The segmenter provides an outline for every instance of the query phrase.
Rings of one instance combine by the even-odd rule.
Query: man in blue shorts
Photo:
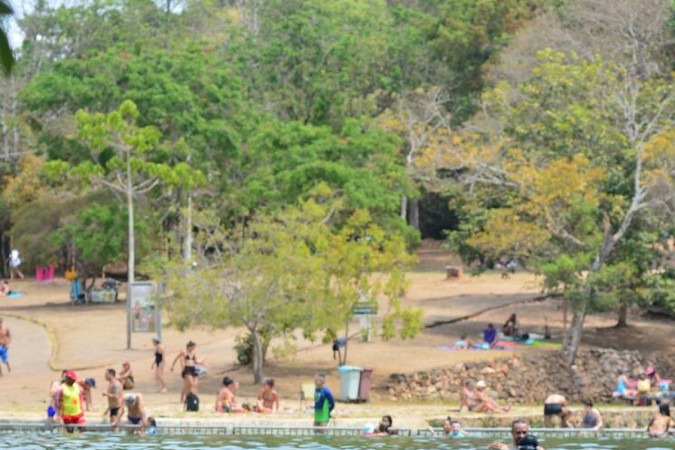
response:
[[[11,372],[11,368],[8,359],[8,348],[11,341],[11,335],[9,329],[4,325],[2,317],[0,320],[0,361],[6,365],[8,372]],[[1,364],[0,365],[0,375],[2,375]]]

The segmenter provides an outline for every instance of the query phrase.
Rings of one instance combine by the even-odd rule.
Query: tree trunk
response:
[[[419,199],[414,199],[409,202],[408,213],[409,225],[413,227],[417,230],[419,230]]]
[[[126,162],[127,190],[128,224],[128,275],[126,300],[127,304],[127,349],[131,349],[132,317],[132,286],[134,282],[135,260],[135,245],[134,222],[133,190],[131,169],[130,156],[128,153]]]
[[[264,375],[263,371],[264,361],[263,348],[259,334],[256,328],[252,328],[254,329],[249,329],[251,336],[253,344],[253,365],[254,383],[258,385],[262,383],[264,379]]]
[[[190,263],[192,262],[192,197],[191,192],[188,191],[187,200],[187,208],[186,227],[186,231],[184,245],[184,257],[187,262]]]
[[[562,351],[564,355],[568,366],[572,366],[576,359],[581,341],[583,332],[583,324],[584,324],[587,307],[587,300],[585,297],[578,306],[574,309],[570,329],[566,336]]]
[[[626,302],[622,301],[621,301],[619,306],[618,315],[618,319],[616,327],[627,327],[627,320],[628,306]]]
[[[405,221],[407,221],[408,203],[408,197],[404,195],[401,199],[400,210],[400,217]]]
[[[339,365],[342,366],[346,364],[347,357],[347,353],[349,338],[349,319],[345,321],[345,342],[344,351],[339,361]]]

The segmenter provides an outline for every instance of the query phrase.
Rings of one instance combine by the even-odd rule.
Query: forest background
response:
[[[675,170],[673,65],[675,61],[675,10],[670,0],[340,0],[102,1],[70,2],[60,6],[39,0],[18,20],[24,39],[10,77],[0,80],[0,183],[3,190],[0,220],[3,261],[11,248],[19,248],[27,271],[38,265],[74,266],[88,289],[105,266],[127,259],[130,277],[139,261],[140,273],[165,280],[174,296],[165,304],[174,325],[243,326],[250,331],[254,370],[259,382],[269,341],[300,329],[309,337],[334,339],[359,302],[384,302],[384,336],[413,336],[421,325],[420,314],[400,302],[412,253],[422,238],[443,239],[477,271],[511,260],[541,274],[542,288],[561,297],[573,315],[563,348],[570,365],[576,356],[587,312],[616,308],[622,325],[631,304],[675,310],[675,293],[670,240],[674,234]]]

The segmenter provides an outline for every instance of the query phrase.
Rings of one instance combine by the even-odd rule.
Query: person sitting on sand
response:
[[[649,379],[644,374],[640,374],[636,386],[637,393],[636,396],[637,404],[640,406],[647,406],[651,404],[650,393],[651,387],[651,383]]]
[[[670,409],[669,404],[662,402],[659,406],[659,411],[653,416],[648,424],[647,431],[650,437],[655,438],[663,438],[667,436],[670,427],[675,424],[673,420],[670,416]]]
[[[485,343],[489,345],[490,348],[494,348],[498,343],[497,330],[492,323],[489,323],[483,332],[483,339]]]
[[[662,379],[653,366],[649,366],[645,371],[645,374],[649,380],[651,389],[655,390],[659,390],[661,381]]]
[[[502,331],[505,336],[513,337],[517,336],[518,326],[517,321],[517,317],[515,313],[512,313],[510,317],[507,320],[502,327]]]
[[[485,413],[499,412],[501,413],[510,411],[510,407],[501,407],[487,394],[486,390],[487,386],[484,380],[480,380],[476,385],[476,392],[475,397],[477,404],[473,411],[480,412],[487,412]]]
[[[279,412],[279,395],[274,389],[275,384],[274,379],[266,379],[258,396],[255,411],[261,413],[275,413]]]
[[[601,415],[599,411],[593,405],[592,400],[587,400],[583,402],[584,406],[584,413],[582,421],[582,428],[588,429],[594,431],[598,431],[603,425],[603,420]]]
[[[617,384],[615,389],[611,397],[627,397],[633,396],[636,392],[629,390],[630,381],[627,375],[625,370],[621,369],[619,372],[619,375],[617,379]]]
[[[123,362],[123,367],[122,371],[118,373],[117,378],[122,385],[124,390],[129,390],[133,389],[135,383],[133,374],[129,362]]]
[[[462,409],[465,404],[470,412],[474,410],[478,403],[476,399],[476,392],[474,388],[474,384],[472,380],[467,380],[460,394],[460,406],[457,412],[461,412]]]
[[[460,340],[456,341],[453,345],[453,348],[457,350],[467,350],[471,348],[471,342],[468,338],[468,334],[465,333],[460,336]]]
[[[572,414],[572,413],[567,406],[567,400],[563,395],[557,394],[551,394],[544,400],[544,423],[546,428],[552,428],[552,420],[553,416],[558,416],[561,420],[561,428],[569,428],[570,426],[569,420]]]
[[[245,412],[245,410],[237,401],[235,395],[238,389],[239,385],[235,380],[229,377],[223,377],[223,388],[218,393],[216,399],[215,408],[216,412],[241,413]]]
[[[0,297],[4,297],[8,296],[13,293],[12,292],[9,285],[9,281],[5,279],[0,282]]]

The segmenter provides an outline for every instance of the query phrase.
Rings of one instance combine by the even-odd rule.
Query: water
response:
[[[470,450],[485,449],[494,439],[483,438],[453,439],[434,437],[352,437],[330,436],[307,437],[206,435],[202,436],[189,435],[167,436],[132,436],[116,434],[92,433],[72,436],[48,433],[9,433],[0,435],[0,449],[8,448],[26,450],[59,449],[132,449],[136,450],[155,449],[170,450],[203,449],[238,450],[250,449],[265,450],[269,449],[288,450],[331,450],[338,449],[353,450],[362,449],[411,450],[452,449]],[[675,439],[671,437],[665,440],[592,438],[575,440],[555,438],[540,439],[540,444],[548,450],[675,450]]]

